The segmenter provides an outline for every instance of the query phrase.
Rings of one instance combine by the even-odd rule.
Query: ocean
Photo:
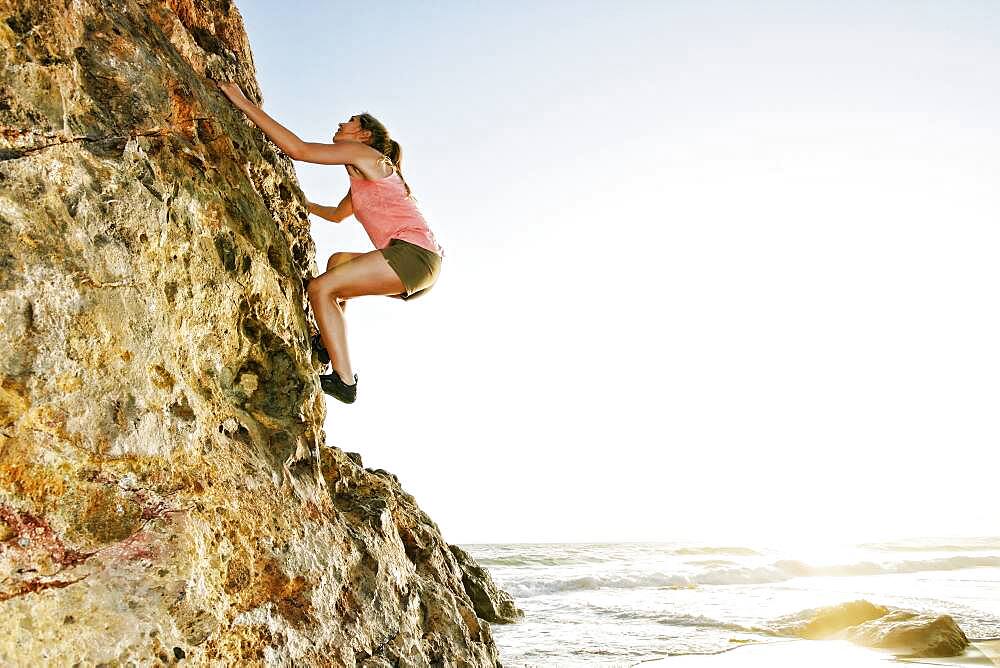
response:
[[[491,626],[505,668],[528,666],[628,666],[671,655],[716,653],[741,643],[766,642],[788,634],[787,629],[812,619],[818,609],[858,601],[937,615],[950,614],[971,640],[1000,639],[1000,537],[976,538],[917,539],[892,542],[791,549],[697,543],[523,544],[470,544],[461,546],[489,571],[497,585],[509,593],[526,615],[516,624]]]

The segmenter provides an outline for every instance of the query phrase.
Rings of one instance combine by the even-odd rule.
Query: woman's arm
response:
[[[285,153],[294,159],[294,155],[298,152],[305,143],[296,135],[276,121],[246,98],[237,84],[230,82],[216,82],[219,88],[234,105],[243,112]]]
[[[349,216],[353,214],[353,208],[350,191],[336,207],[324,206],[307,202],[307,208],[309,212],[336,223],[340,222]]]
[[[364,156],[365,145],[355,142],[344,142],[332,144],[310,143],[305,142],[271,117],[245,97],[237,84],[230,82],[217,82],[218,87],[234,105],[242,111],[287,155],[294,160],[312,162],[322,164],[352,164],[360,157]]]

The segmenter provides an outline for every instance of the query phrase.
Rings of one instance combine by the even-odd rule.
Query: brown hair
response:
[[[400,175],[406,189],[407,197],[412,193],[402,174],[401,168],[402,154],[401,146],[389,136],[389,132],[382,123],[366,111],[358,116],[359,121],[362,129],[367,130],[372,134],[368,144],[382,153],[392,164]]]

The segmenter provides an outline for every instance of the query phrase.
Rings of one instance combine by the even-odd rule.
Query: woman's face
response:
[[[333,136],[333,141],[355,141],[365,143],[370,137],[370,132],[366,130],[362,129],[359,116],[352,116],[348,121],[338,124],[338,129]]]

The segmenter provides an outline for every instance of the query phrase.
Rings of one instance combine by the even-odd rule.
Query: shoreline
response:
[[[821,668],[825,666],[838,667],[849,665],[853,668],[886,668],[885,663],[948,666],[1000,666],[1000,638],[970,640],[970,645],[962,655],[951,657],[900,658],[884,651],[864,647],[840,640],[818,640],[792,639],[742,644],[710,654],[681,654],[639,662],[632,665],[644,668],[663,666],[670,668],[713,668],[717,666],[729,666],[743,668],[798,668],[805,665]]]

